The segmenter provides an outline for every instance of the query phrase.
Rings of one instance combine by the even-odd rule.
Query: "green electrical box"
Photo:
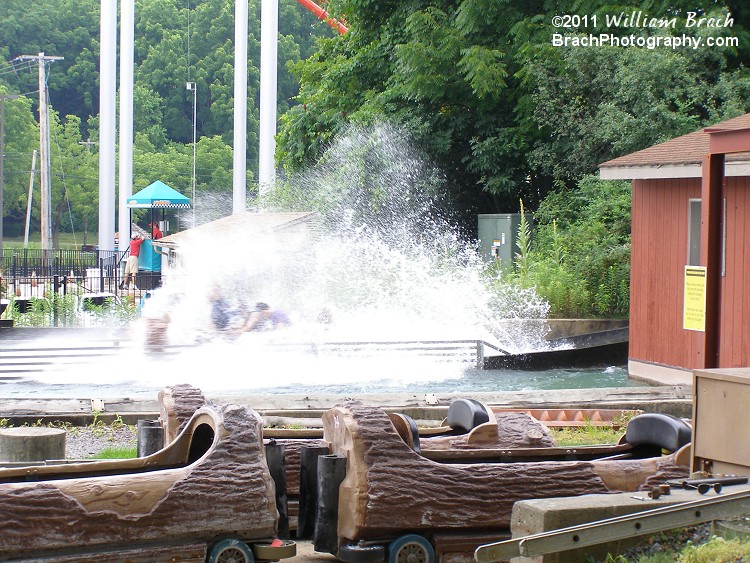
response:
[[[500,260],[503,265],[511,266],[516,255],[520,250],[517,244],[518,235],[521,224],[521,214],[478,214],[478,227],[479,249],[481,256],[488,262]],[[526,213],[525,218],[530,230],[533,226],[533,215]]]

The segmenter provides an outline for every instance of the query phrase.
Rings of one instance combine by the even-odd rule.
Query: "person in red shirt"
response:
[[[127,287],[130,289],[135,289],[136,276],[138,272],[138,258],[140,251],[140,247],[144,240],[139,234],[134,234],[131,238],[128,258],[126,262],[124,276],[120,289]]]
[[[149,225],[152,227],[152,240],[157,240],[163,237],[163,233],[162,232],[159,228],[158,223],[154,222]]]

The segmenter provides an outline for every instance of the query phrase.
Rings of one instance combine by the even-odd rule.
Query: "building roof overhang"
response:
[[[600,178],[610,180],[666,179],[671,178],[702,178],[702,163],[685,163],[683,164],[643,165],[639,166],[600,166]],[[750,161],[729,161],[725,163],[725,176],[729,177],[738,176],[750,176]]]
[[[732,145],[732,138],[738,135],[744,136],[750,129],[750,113],[674,138],[662,143],[602,163],[599,168],[601,179],[649,179],[682,178],[700,178],[702,174],[702,165],[704,157],[710,154],[715,140],[722,137]],[[750,176],[750,153],[726,151],[725,166],[724,176]]]
[[[261,233],[281,233],[303,224],[315,222],[318,213],[312,212],[265,212],[259,213],[247,211],[225,217],[179,232],[170,235],[158,240],[155,244],[170,250],[177,250],[181,244],[188,244],[192,241],[201,238],[207,238],[218,241],[227,240],[238,235],[242,237],[248,237],[257,235]]]

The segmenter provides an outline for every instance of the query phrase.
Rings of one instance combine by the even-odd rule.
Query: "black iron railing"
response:
[[[37,288],[66,287],[68,283],[74,282],[82,286],[85,291],[94,292],[115,292],[121,279],[120,266],[125,254],[118,251],[98,250],[52,250],[3,248],[2,256],[0,260],[0,275],[2,279],[0,286],[0,297],[25,294],[33,295],[43,290]]]

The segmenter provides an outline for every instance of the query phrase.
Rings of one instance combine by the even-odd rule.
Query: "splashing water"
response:
[[[288,232],[263,233],[228,227],[218,238],[187,234],[187,241],[180,246],[178,263],[164,273],[164,283],[143,306],[145,319],[169,312],[168,341],[172,344],[194,344],[168,366],[157,365],[159,373],[178,373],[186,383],[191,373],[200,374],[189,382],[205,388],[221,372],[221,386],[238,388],[293,385],[301,380],[315,379],[316,383],[365,382],[386,378],[404,387],[426,378],[433,381],[460,377],[467,368],[466,362],[453,365],[425,358],[381,357],[338,357],[281,350],[279,344],[308,343],[480,340],[512,352],[547,348],[544,323],[515,322],[525,319],[545,319],[549,305],[533,291],[492,280],[474,242],[463,238],[446,212],[447,190],[437,169],[426,161],[398,128],[385,125],[370,129],[352,128],[332,145],[316,167],[280,182],[270,196],[258,201],[258,217],[273,211],[315,212],[313,226],[304,237]],[[263,333],[246,333],[230,339],[216,337],[210,322],[210,293],[217,288],[238,310],[260,301],[287,312],[293,322],[289,328]],[[155,371],[146,357],[128,374],[147,372],[155,384]],[[214,215],[221,198],[202,196],[198,201],[210,201],[209,212]]]
[[[512,351],[544,348],[543,333],[508,326],[506,319],[545,318],[549,307],[534,291],[507,285],[500,291],[490,287],[485,264],[477,252],[476,244],[463,239],[444,212],[445,190],[440,174],[418,153],[401,130],[383,124],[375,129],[350,128],[326,153],[319,165],[280,186],[287,210],[291,205],[295,211],[315,211],[319,231],[305,241],[291,241],[283,236],[251,234],[241,229],[223,232],[220,241],[194,238],[180,250],[181,264],[168,276],[164,293],[171,292],[171,314],[182,334],[173,331],[172,337],[184,341],[209,326],[207,293],[216,284],[235,304],[263,301],[288,312],[294,321],[294,338],[320,337],[322,331],[317,319],[322,310],[329,312],[332,322],[324,327],[326,340],[367,341],[481,339]],[[281,197],[274,193],[262,206],[268,209]]]
[[[269,196],[257,201],[258,219],[277,211],[314,212],[314,222],[303,236],[291,230],[266,233],[230,225],[218,236],[200,236],[202,223],[231,213],[231,194],[200,194],[195,211],[198,227],[185,233],[176,263],[164,272],[163,284],[144,305],[141,318],[131,326],[135,342],[145,344],[149,320],[169,315],[167,342],[183,346],[176,355],[140,354],[125,346],[118,355],[56,373],[39,373],[17,383],[3,384],[6,396],[151,396],[162,387],[187,382],[207,392],[226,395],[246,393],[315,394],[465,392],[630,386],[626,370],[617,367],[614,372],[555,370],[541,372],[483,371],[468,361],[398,353],[386,347],[386,352],[345,354],[347,344],[394,342],[480,340],[514,353],[548,349],[545,322],[549,305],[532,290],[521,288],[490,276],[474,242],[461,235],[446,212],[448,192],[436,167],[430,165],[396,127],[384,125],[370,129],[352,128],[332,145],[315,168],[281,181]],[[290,314],[291,328],[223,337],[211,329],[209,295],[216,287],[237,308],[263,301]],[[179,218],[181,224],[192,224],[192,209]]]

